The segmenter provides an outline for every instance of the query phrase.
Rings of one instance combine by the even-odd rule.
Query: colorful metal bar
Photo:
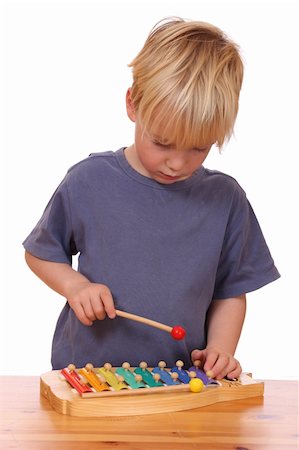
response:
[[[155,380],[153,376],[149,370],[138,367],[139,368],[135,368],[134,372],[139,375],[141,375],[144,382],[144,383],[150,387],[159,387],[163,386],[163,382],[162,384],[159,380]]]
[[[79,369],[79,373],[83,376],[85,377],[85,378],[92,387],[98,392],[104,391],[106,390],[110,390],[108,385],[106,383],[102,383],[96,374],[92,371],[85,369],[87,368],[81,368],[83,369]]]
[[[93,392],[91,388],[86,384],[82,382],[79,376],[76,372],[75,370],[70,371],[68,368],[61,369],[61,373],[73,388],[75,388],[79,394],[85,393],[88,392]]]
[[[103,376],[106,382],[116,391],[118,391],[122,389],[128,389],[128,386],[123,382],[118,379],[114,373],[110,370],[105,368],[106,367],[102,367],[97,369],[98,373]]]
[[[141,379],[141,381],[136,381],[134,374],[128,369],[121,367],[120,367],[116,369],[116,373],[121,376],[123,377],[126,382],[132,389],[145,388],[146,388],[146,386]]]

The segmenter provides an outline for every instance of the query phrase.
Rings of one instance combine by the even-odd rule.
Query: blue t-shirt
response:
[[[116,367],[127,361],[136,367],[142,359],[155,366],[159,360],[165,360],[170,367],[178,358],[189,364],[191,350],[206,346],[206,315],[212,299],[225,299],[255,290],[279,277],[255,216],[243,190],[233,178],[222,173],[201,167],[189,179],[169,185],[161,184],[136,172],[126,160],[123,148],[118,151],[94,154],[72,167],[53,195],[37,225],[23,243],[27,251],[44,260],[72,264],[72,255],[79,254],[78,270],[92,282],[103,283],[111,289],[116,308],[173,326],[180,325],[186,329],[186,339],[177,342],[166,332],[120,317],[95,321],[91,327],[81,324],[66,302],[58,320],[53,340],[52,355],[52,369],[62,368],[70,363],[82,366],[89,362],[98,367],[108,361]]]

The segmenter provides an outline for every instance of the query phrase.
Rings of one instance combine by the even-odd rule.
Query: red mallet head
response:
[[[171,336],[176,340],[181,340],[185,337],[186,333],[185,329],[183,327],[176,325],[178,326],[174,326],[171,331]]]

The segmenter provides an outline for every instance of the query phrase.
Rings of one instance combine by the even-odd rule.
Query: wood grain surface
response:
[[[0,377],[0,395],[1,413],[0,450],[100,450],[105,449],[142,450],[191,450],[195,449],[208,450],[298,450],[298,383],[294,381],[265,381],[265,396],[221,403],[187,411],[161,414],[100,418],[73,417],[59,414],[52,409],[49,403],[39,392],[39,377],[12,377]]]

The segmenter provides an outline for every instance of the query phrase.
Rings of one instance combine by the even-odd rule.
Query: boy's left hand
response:
[[[191,356],[192,361],[200,360],[201,364],[200,366],[211,378],[220,379],[226,377],[230,379],[238,378],[241,374],[242,370],[240,363],[235,359],[233,355],[219,348],[214,347],[210,347],[202,350],[196,349],[192,351]]]

